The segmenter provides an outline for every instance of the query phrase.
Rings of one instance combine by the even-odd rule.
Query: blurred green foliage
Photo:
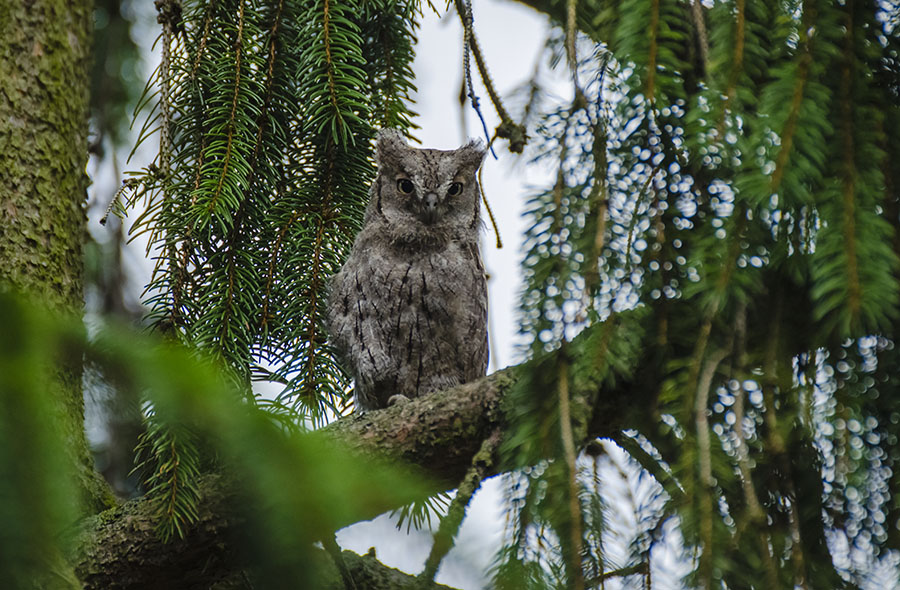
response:
[[[69,355],[78,348],[80,336],[68,326],[57,326],[46,313],[30,307],[8,293],[0,291],[0,523],[0,570],[9,588],[24,588],[56,565],[55,561],[61,553],[58,536],[64,528],[74,522],[80,510],[76,499],[82,496],[75,483],[75,469],[54,421],[61,411],[52,393],[54,386],[54,369],[62,355]]]
[[[338,446],[289,429],[242,398],[220,369],[180,346],[166,343],[123,327],[101,326],[89,339],[76,320],[50,315],[7,293],[0,293],[0,464],[0,571],[13,588],[24,587],[53,567],[54,556],[62,555],[62,532],[75,523],[81,512],[72,499],[78,497],[54,417],[60,411],[48,393],[59,355],[85,355],[115,387],[137,390],[156,420],[169,434],[189,431],[194,444],[202,447],[201,455],[214,458],[209,464],[227,473],[239,497],[238,513],[246,518],[243,543],[253,573],[265,587],[309,587],[317,577],[312,544],[333,534],[337,528],[422,495],[423,485],[398,468],[356,460]],[[169,537],[180,531],[165,528],[171,521],[164,517],[172,509],[163,496],[150,498],[163,526],[159,532]],[[181,472],[178,485],[196,488],[198,472]]]

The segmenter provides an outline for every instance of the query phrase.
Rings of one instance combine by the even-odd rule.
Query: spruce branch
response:
[[[854,35],[853,9],[852,1],[846,12],[844,42],[839,94],[841,114],[841,134],[844,165],[842,169],[843,232],[846,261],[845,269],[847,288],[847,308],[851,325],[858,325],[861,311],[861,289],[858,265],[859,265],[856,221],[858,217],[856,198],[856,181],[858,172],[855,165],[854,124],[852,90],[855,74],[854,67],[856,63]]]
[[[235,151],[235,131],[241,84],[242,66],[241,62],[243,45],[244,25],[244,3],[240,2],[238,8],[238,20],[236,28],[236,39],[234,43],[234,88],[232,96],[230,112],[224,126],[227,130],[223,153],[218,156],[223,159],[220,170],[212,195],[206,208],[209,214],[216,210],[216,206],[223,193],[226,178],[229,176],[231,160]]]
[[[482,480],[508,469],[491,458],[506,427],[504,407],[523,367],[517,367],[500,372],[471,383],[411,400],[406,404],[341,419],[318,431],[305,435],[337,445],[347,453],[368,460],[411,464],[435,484],[422,490],[429,493],[460,486],[460,503],[445,531],[453,529],[450,524],[459,520],[464,498],[472,494]],[[85,523],[82,530],[89,536],[73,559],[88,588],[106,588],[109,581],[126,575],[135,580],[159,579],[159,575],[181,576],[207,568],[210,576],[242,567],[229,540],[240,533],[241,520],[235,510],[234,486],[227,477],[206,476],[199,479],[197,519],[183,525],[183,538],[164,545],[156,535],[152,498],[140,499]],[[619,388],[597,396],[597,405],[592,409],[588,436],[594,437],[619,431],[635,415],[630,402],[638,392],[622,381]],[[371,503],[361,512],[344,515],[354,521],[372,517],[394,506]],[[573,396],[585,396],[583,372],[588,368],[577,364],[573,372]],[[350,556],[344,553],[351,575],[359,586],[361,580]],[[574,353],[579,354],[590,341],[583,336],[572,343]],[[337,526],[349,525],[353,522],[343,520]]]
[[[705,8],[700,0],[692,0],[691,5],[691,15],[697,43],[700,55],[700,62],[702,66],[702,71],[704,76],[708,74],[709,68],[709,42],[704,12]]]

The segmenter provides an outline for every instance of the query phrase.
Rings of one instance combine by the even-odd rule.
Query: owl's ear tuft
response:
[[[464,168],[470,168],[474,171],[480,167],[487,152],[484,142],[479,139],[470,141],[465,145],[456,150],[456,155]]]
[[[379,130],[377,136],[375,154],[376,163],[381,166],[389,163],[398,160],[400,155],[409,149],[406,139],[402,131],[391,128]]]

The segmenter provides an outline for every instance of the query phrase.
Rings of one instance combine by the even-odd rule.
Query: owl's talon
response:
[[[391,407],[395,405],[400,405],[408,403],[410,401],[408,397],[404,395],[400,394],[395,394],[388,399],[387,406]]]

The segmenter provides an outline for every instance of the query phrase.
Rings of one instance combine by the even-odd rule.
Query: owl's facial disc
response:
[[[421,220],[425,225],[432,225],[442,217],[444,203],[436,190],[426,184],[421,184],[403,172],[397,176],[396,189],[405,202],[405,206]]]

